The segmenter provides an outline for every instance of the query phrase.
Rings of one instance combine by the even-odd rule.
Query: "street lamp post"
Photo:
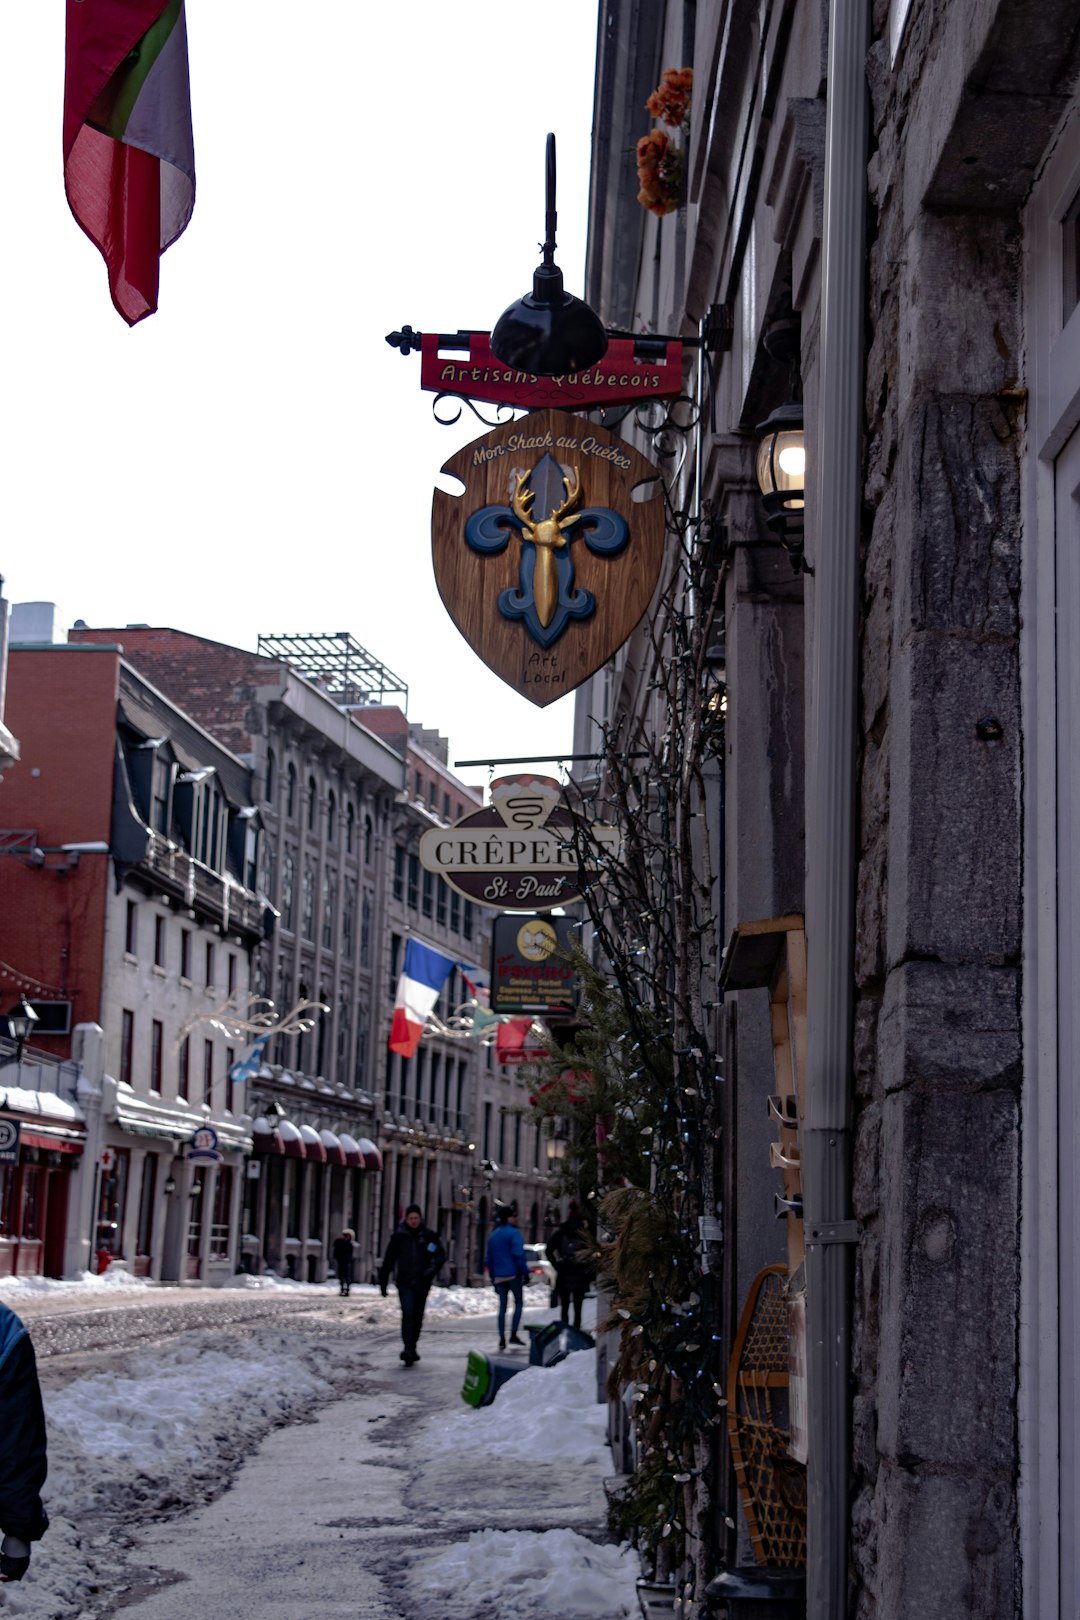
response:
[[[7,1023],[9,1034],[16,1044],[16,1051],[14,1057],[5,1061],[10,1063],[21,1064],[24,1046],[32,1034],[35,1026],[39,1021],[39,1016],[29,1004],[24,995],[16,1006],[7,1016]]]

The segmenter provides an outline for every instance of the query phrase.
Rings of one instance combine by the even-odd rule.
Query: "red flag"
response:
[[[496,1059],[504,1065],[547,1057],[547,1048],[529,1044],[532,1031],[533,1021],[531,1017],[510,1018],[501,1022],[496,1033]]]
[[[184,0],[68,0],[63,150],[66,192],[74,217],[105,257],[113,303],[131,325],[157,310],[159,255],[182,233],[192,213],[195,185]]]

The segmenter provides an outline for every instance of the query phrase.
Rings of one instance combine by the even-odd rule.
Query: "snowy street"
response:
[[[530,1368],[502,1388],[492,1406],[474,1411],[461,1400],[467,1353],[497,1346],[491,1290],[433,1289],[416,1367],[401,1365],[396,1298],[363,1286],[341,1300],[335,1286],[244,1286],[216,1291],[118,1287],[105,1283],[2,1289],[35,1338],[50,1433],[50,1474],[45,1496],[52,1523],[21,1586],[0,1587],[0,1614],[99,1620],[122,1611],[137,1620],[187,1620],[192,1612],[223,1620],[248,1611],[282,1620],[339,1615],[364,1620],[618,1620],[636,1614],[637,1556],[606,1541],[603,1477],[612,1472],[592,1353],[579,1351],[555,1368]],[[526,1324],[551,1320],[545,1303],[526,1310]]]

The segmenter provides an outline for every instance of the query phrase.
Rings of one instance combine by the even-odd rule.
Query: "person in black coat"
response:
[[[546,1246],[546,1252],[556,1271],[556,1287],[562,1324],[569,1324],[571,1304],[573,1307],[573,1326],[580,1330],[583,1300],[593,1278],[594,1268],[589,1254],[590,1236],[589,1229],[577,1203],[571,1200],[567,1216],[554,1231]]]
[[[0,1303],[0,1532],[0,1581],[21,1581],[30,1563],[31,1543],[43,1537],[49,1523],[39,1495],[47,1473],[45,1421],[33,1347],[25,1325],[6,1304]]]
[[[422,1212],[417,1204],[409,1204],[403,1220],[390,1239],[378,1272],[378,1283],[385,1298],[392,1274],[396,1283],[401,1308],[403,1349],[399,1357],[409,1366],[420,1359],[416,1349],[429,1290],[446,1259],[444,1246],[435,1232],[424,1225]]]
[[[332,1255],[339,1283],[339,1292],[342,1297],[348,1297],[352,1285],[355,1245],[354,1247],[355,1232],[351,1229],[344,1229],[332,1245]]]

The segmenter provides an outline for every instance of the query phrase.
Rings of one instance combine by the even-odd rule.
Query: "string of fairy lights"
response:
[[[721,774],[725,709],[708,652],[715,645],[720,583],[699,530],[669,502],[668,574],[648,628],[648,653],[634,713],[600,727],[602,762],[592,779],[568,783],[576,855],[589,877],[583,887],[585,948],[576,960],[582,982],[582,1028],[547,1064],[534,1111],[538,1118],[570,1118],[571,1148],[563,1162],[563,1184],[593,1206],[600,1232],[601,1271],[621,1333],[614,1385],[630,1388],[637,1464],[628,1489],[612,1508],[613,1524],[652,1557],[658,1578],[676,1578],[678,1611],[689,1614],[716,1566],[731,1524],[717,1503],[715,1437],[725,1417],[718,1247],[701,1234],[718,1230],[717,1159],[722,1147],[718,1090],[723,1078],[714,1040],[718,969],[717,861],[709,819]],[[617,823],[624,836],[618,860],[595,847],[589,829],[597,819]]]

